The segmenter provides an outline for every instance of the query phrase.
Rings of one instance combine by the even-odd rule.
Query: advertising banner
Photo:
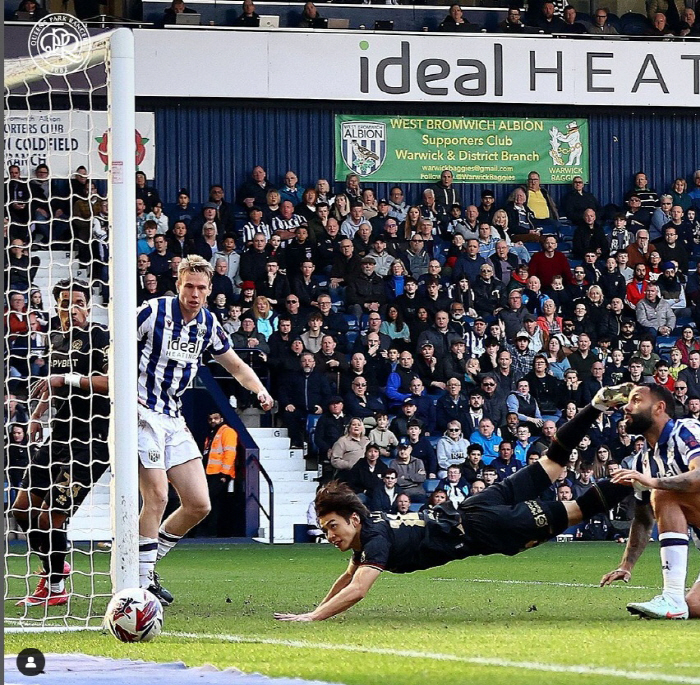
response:
[[[243,29],[179,31],[175,41],[169,31],[144,29],[135,31],[137,63],[142,66],[136,72],[136,96],[302,100],[457,103],[467,106],[483,103],[538,105],[655,106],[679,108],[700,108],[700,43],[645,40],[600,40],[600,36],[565,38],[487,34],[407,33],[386,34],[366,32]],[[182,55],[214,55],[226,69],[204,69],[198,60],[182,61]],[[319,64],[331,67],[327,78],[290,78],[288,65],[293,64],[296,74],[316,74]]]
[[[379,182],[398,183],[434,181],[444,169],[451,169],[457,182],[491,183],[522,183],[533,168],[539,172],[543,183],[568,183],[578,174],[588,181],[589,155],[587,119],[473,118],[362,116],[337,115],[335,119],[335,158],[336,180],[343,180],[348,173],[357,173],[361,178]]]
[[[5,171],[10,164],[20,165],[22,178],[31,178],[36,165],[44,163],[48,165],[53,178],[69,178],[79,166],[85,166],[91,178],[99,179],[108,177],[108,118],[106,112],[72,111],[16,111],[5,112],[4,133],[5,148],[4,153]],[[137,170],[145,171],[147,178],[153,178],[155,166],[155,121],[153,112],[137,112],[134,149]]]

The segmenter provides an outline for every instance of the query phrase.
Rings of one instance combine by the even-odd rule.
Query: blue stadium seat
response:
[[[620,22],[620,26],[618,30],[621,34],[628,35],[642,35],[650,28],[650,23],[645,15],[639,13],[629,12],[621,17]]]
[[[442,436],[428,436],[427,438],[431,445],[435,448],[437,448],[437,445],[439,441]]]
[[[437,487],[439,483],[439,479],[426,479],[423,483],[424,490],[429,494],[433,492]]]
[[[392,460],[390,457],[387,457],[381,456],[380,459],[387,467],[389,466]]]
[[[681,328],[685,326],[690,326],[695,328],[695,324],[691,316],[684,316],[682,317],[677,317],[676,326]]]
[[[413,512],[415,513],[419,512],[420,509],[422,505],[419,503],[412,503],[409,507],[409,512]]]
[[[359,326],[357,318],[355,315],[345,314],[344,317],[348,325],[349,331],[359,331]]]
[[[354,331],[347,331],[349,332],[345,336],[348,342],[348,347],[351,348],[353,347],[356,341],[359,336],[359,332],[356,330]]]
[[[363,314],[360,321],[360,329],[361,331],[365,331],[367,329],[368,325],[369,315],[367,314]]]
[[[671,349],[675,344],[679,336],[672,335],[670,336],[658,336],[656,340],[656,344],[658,351],[661,355],[669,353]]]

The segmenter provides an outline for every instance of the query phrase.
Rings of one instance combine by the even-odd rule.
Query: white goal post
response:
[[[120,28],[80,41],[80,50],[89,51],[89,56],[76,73],[47,73],[33,58],[5,60],[4,82],[6,117],[11,108],[31,111],[35,96],[51,108],[54,98],[64,98],[63,114],[71,122],[76,111],[72,102],[87,92],[82,84],[92,87],[89,70],[104,63],[106,80],[107,148],[108,250],[109,295],[108,302],[110,413],[109,449],[111,473],[111,533],[110,586],[101,597],[138,584],[138,486],[137,417],[136,276],[135,177],[136,171],[135,140],[134,39],[131,29]],[[61,616],[51,609],[6,620],[6,630],[41,629],[56,625],[63,630],[94,626],[106,603],[88,601],[86,614]],[[6,615],[8,603],[8,545],[5,545]],[[28,251],[49,260],[53,259],[51,251],[34,251],[31,238]],[[78,264],[59,265],[75,276]],[[60,64],[60,55],[52,55],[52,64]],[[8,152],[5,156],[5,176],[8,177]],[[72,80],[81,84],[73,93]],[[70,54],[64,63],[70,72]],[[93,111],[83,112],[89,121]],[[6,476],[6,508],[9,489]],[[67,151],[68,162],[76,165]],[[88,125],[87,137],[93,132]],[[93,103],[92,92],[87,99]]]

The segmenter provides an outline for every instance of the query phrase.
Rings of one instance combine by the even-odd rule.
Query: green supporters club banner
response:
[[[361,179],[391,183],[422,183],[437,180],[444,169],[451,169],[456,183],[524,183],[530,171],[537,170],[543,183],[569,183],[577,174],[588,180],[589,160],[588,119],[467,118],[361,116],[335,115],[336,180],[343,180],[348,173],[357,173]]]

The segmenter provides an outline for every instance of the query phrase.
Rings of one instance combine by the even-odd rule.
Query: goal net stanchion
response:
[[[5,331],[6,420],[5,433],[4,514],[5,631],[98,628],[111,593],[138,585],[138,514],[136,281],[134,40],[130,29],[120,29],[83,40],[80,44],[90,55],[73,74],[69,66],[77,50],[66,56],[66,74],[48,73],[29,58],[5,61],[5,211],[9,248],[4,256],[14,282],[6,282],[5,305],[10,305],[11,293],[23,295],[27,310],[6,314],[28,330]],[[35,456],[39,445],[13,444],[11,433],[28,433],[28,418],[37,403],[30,400],[31,388],[42,372],[34,340],[52,338],[51,327],[35,325],[37,317],[30,309],[30,292],[36,290],[42,295],[45,320],[54,318],[53,285],[62,278],[88,279],[92,292],[88,329],[103,323],[109,334],[110,429],[108,438],[110,469],[100,480],[68,524],[69,550],[67,558],[74,569],[66,581],[67,605],[18,607],[14,604],[35,589],[37,557],[28,553],[26,544],[10,538],[25,538],[9,514],[18,489],[19,454]],[[76,192],[68,173],[53,172],[58,154],[63,170],[85,166],[87,179],[98,176],[95,155],[69,145],[51,149],[52,122],[67,122],[66,138],[70,141],[81,137],[92,143],[102,136],[107,174],[108,219],[98,217],[93,195],[86,194],[87,217],[75,213]],[[48,163],[50,176],[33,180],[48,193],[42,197],[27,183],[38,163]],[[52,450],[60,447],[50,433],[57,420],[51,409],[44,416],[44,430]],[[15,184],[8,167],[16,162],[23,169]],[[67,337],[67,349],[77,350],[80,344],[72,332]],[[40,247],[37,240],[43,230],[52,241]],[[12,237],[22,235],[21,248],[12,249]],[[30,194],[27,203],[19,203],[23,186]],[[61,65],[61,55],[52,55],[52,63]],[[79,218],[88,229],[79,233]],[[107,270],[100,267],[108,254]],[[47,217],[37,213],[37,208],[46,210]],[[99,234],[99,219],[106,230]],[[34,154],[21,152],[33,146]]]

